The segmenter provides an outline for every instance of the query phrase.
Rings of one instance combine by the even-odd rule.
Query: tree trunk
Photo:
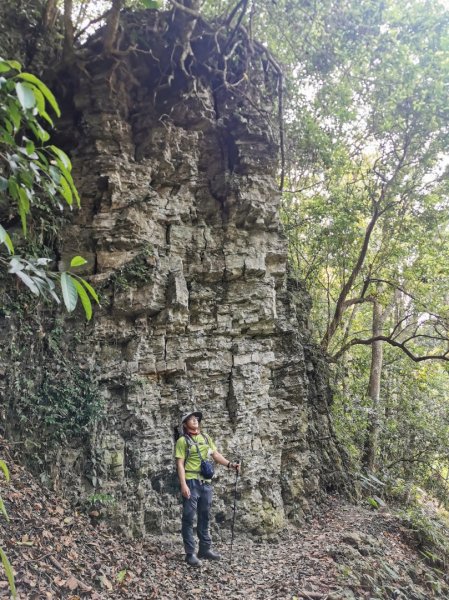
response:
[[[47,0],[44,10],[43,17],[43,24],[45,29],[51,29],[54,25],[57,13],[57,0]]]
[[[73,4],[72,0],[64,0],[64,46],[63,51],[65,60],[70,60],[73,55],[74,34],[74,30],[72,18],[72,14]]]
[[[321,346],[325,352],[328,348],[331,340],[341,322],[345,309],[345,303],[357,277],[362,269],[368,250],[370,240],[373,230],[376,225],[380,215],[378,203],[375,203],[373,207],[373,213],[365,231],[364,240],[355,265],[347,281],[341,291],[337,300],[335,311],[321,342]]]
[[[368,390],[368,395],[371,401],[371,411],[367,434],[365,441],[364,453],[362,462],[364,467],[370,471],[374,471],[375,467],[375,460],[377,451],[380,425],[380,416],[379,412],[380,398],[380,389],[383,360],[383,341],[374,341],[371,346],[372,353],[371,358],[370,376]],[[373,338],[382,334],[383,317],[382,306],[378,301],[374,301],[373,306],[373,322],[372,326]]]
[[[112,7],[108,17],[103,40],[103,44],[104,50],[106,54],[110,54],[116,49],[116,45],[118,35],[120,19],[120,12],[122,8],[123,0],[112,0]]]

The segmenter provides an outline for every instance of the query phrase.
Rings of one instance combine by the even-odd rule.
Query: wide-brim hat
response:
[[[187,413],[186,413],[182,416],[181,423],[182,424],[183,424],[192,416],[196,416],[199,422],[200,421],[202,420],[202,413],[198,411],[192,411]]]

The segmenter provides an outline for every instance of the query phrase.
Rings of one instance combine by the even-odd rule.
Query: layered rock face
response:
[[[106,494],[116,500],[112,510],[116,522],[131,533],[178,531],[181,503],[175,471],[173,429],[184,411],[195,408],[204,412],[203,427],[228,459],[244,461],[239,487],[239,528],[261,536],[277,532],[288,520],[300,522],[326,490],[343,484],[342,459],[334,440],[328,412],[329,392],[324,363],[309,344],[305,314],[299,314],[287,281],[287,249],[278,218],[280,196],[276,185],[277,147],[272,119],[275,76],[262,52],[247,47],[236,52],[234,81],[223,76],[223,63],[211,61],[215,42],[210,30],[197,31],[190,56],[185,57],[167,17],[148,10],[137,19],[130,16],[124,21],[122,49],[137,43],[140,51],[107,58],[95,53],[95,40],[88,46],[89,60],[67,77],[61,89],[64,119],[60,142],[70,150],[83,205],[64,235],[64,244],[60,249],[60,268],[64,268],[75,253],[89,259],[85,273],[102,296],[102,308],[97,310],[77,350],[81,358],[93,372],[106,400],[105,414],[91,435],[89,447],[73,447],[62,452],[63,480],[85,495]],[[233,474],[219,466],[215,487],[214,528],[227,529],[232,517]]]

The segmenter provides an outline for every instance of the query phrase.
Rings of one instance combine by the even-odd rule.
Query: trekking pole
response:
[[[237,487],[239,472],[236,468],[236,472],[234,488],[234,494],[233,515],[231,529],[231,535],[230,556],[229,561],[231,566],[232,562],[232,555],[234,536],[235,523],[236,515],[237,493]],[[241,469],[242,462],[239,457],[238,462]]]

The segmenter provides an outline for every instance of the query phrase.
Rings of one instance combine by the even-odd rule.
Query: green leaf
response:
[[[51,261],[51,259],[47,257],[39,257],[41,258],[37,258],[35,262],[38,266],[44,265],[48,265]]]
[[[117,573],[116,579],[118,583],[123,583],[123,582],[125,579],[127,574],[127,570],[125,568]]]
[[[84,279],[77,275],[74,276],[84,285],[84,286],[88,291],[93,299],[99,304],[99,299],[97,294],[94,288]]]
[[[56,184],[59,184],[60,182],[61,177],[61,173],[59,169],[53,165],[52,164],[49,168],[49,172],[52,179]]]
[[[41,167],[42,167],[44,171],[49,164],[47,158],[43,152],[39,151],[37,151],[37,153],[41,162]]]
[[[71,267],[75,267],[83,265],[87,263],[87,260],[80,256],[76,256],[72,258],[70,264]]]
[[[15,85],[17,96],[22,107],[25,110],[34,108],[36,105],[36,98],[31,87],[30,86],[20,82]]]
[[[37,296],[40,294],[38,285],[36,285],[35,281],[28,275],[22,270],[20,270],[15,273],[30,290],[31,292]]]
[[[73,196],[71,187],[67,181],[65,177],[61,177],[60,182],[60,186],[59,190],[61,194],[69,205],[71,206],[73,203]]]
[[[38,123],[37,122],[37,127],[39,134],[40,140],[41,138],[43,142],[47,142],[50,138],[50,134]]]
[[[1,459],[0,460],[0,469],[3,473],[7,482],[11,481],[10,480],[10,477],[9,470],[5,461]]]
[[[38,88],[34,87],[33,92],[35,96],[36,100],[36,107],[38,111],[38,114],[41,115],[46,111],[45,99],[43,95]]]
[[[376,500],[372,497],[368,497],[367,499],[369,503],[373,508],[378,509],[379,507],[379,505]]]
[[[14,155],[7,155],[6,158],[7,161],[11,170],[11,171],[16,172],[19,168],[20,157],[16,154],[12,154]],[[14,193],[12,192],[11,192],[11,188],[9,193]],[[10,181],[11,183],[11,179],[10,177]]]
[[[7,133],[8,133],[11,137],[14,132],[14,127],[11,121],[5,117],[4,120],[4,125]],[[14,140],[12,143],[14,144]]]
[[[28,197],[32,196],[33,192],[32,193],[34,180],[33,174],[33,170],[31,167],[32,162],[29,165],[30,169],[31,170],[27,171],[22,170],[19,174],[20,179],[21,183],[25,185],[27,193],[28,193]],[[33,159],[33,156],[29,157]]]
[[[61,275],[61,286],[63,297],[64,303],[68,311],[72,313],[76,306],[78,297],[78,293],[75,285],[74,284],[74,280],[68,273],[64,272]]]
[[[14,139],[8,132],[4,131],[1,136],[0,139],[3,142],[12,146],[16,145]]]
[[[55,126],[53,121],[46,111],[43,111],[43,112],[39,114],[48,122],[51,127]]]
[[[0,555],[4,570],[8,580],[12,597],[15,598],[17,597],[17,594],[15,586],[13,570],[9,561],[3,549],[0,546]]]
[[[9,517],[3,500],[0,496],[0,513],[5,517],[7,521],[9,521]]]
[[[24,268],[24,265],[22,261],[14,257],[10,261],[9,265],[8,272],[13,274],[16,273]]]
[[[52,128],[54,125],[53,121],[46,111],[45,99],[44,96],[38,88],[34,87],[33,91],[36,98],[36,104],[39,115],[45,119],[49,124]]]
[[[154,0],[141,0],[141,3],[144,8],[151,9],[158,9],[160,8],[160,4],[158,1]]]
[[[56,161],[57,165],[61,171],[65,178],[69,184],[76,201],[78,208],[80,205],[80,199],[77,190],[70,172],[69,169],[67,169],[65,165],[61,159],[57,158]]]
[[[22,67],[21,63],[15,60],[8,60],[7,63],[11,68],[16,70],[20,72],[22,68]]]
[[[0,176],[0,192],[2,192],[8,189],[8,179],[7,179],[4,177]]]
[[[14,247],[10,237],[7,231],[0,225],[0,243],[1,243],[5,244],[10,254],[14,254]],[[1,465],[0,463],[0,467],[1,469]]]
[[[46,130],[36,121],[35,122],[29,121],[28,124],[29,127],[33,132],[37,139],[41,140],[43,142],[47,142],[50,138],[50,136]]]
[[[49,88],[38,78],[32,74],[26,72],[24,73],[20,73],[17,77],[22,79],[35,85],[43,95],[48,102],[51,106],[58,117],[61,117],[61,112],[55,97]]]
[[[30,211],[30,204],[28,196],[25,190],[21,187],[18,188],[19,196],[18,204],[20,219],[21,217],[22,229],[25,236],[27,232],[27,216]]]
[[[59,157],[59,158],[62,162],[67,170],[71,171],[72,167],[71,162],[69,158],[65,152],[56,146],[52,145],[49,146],[49,147],[55,155]]]
[[[8,115],[11,119],[12,121],[16,131],[20,128],[21,122],[21,115],[17,103],[13,102],[9,102],[7,110],[8,110]]]
[[[35,144],[30,140],[29,139],[26,143],[26,151],[29,156],[35,154]],[[36,157],[37,159],[37,154]]]
[[[10,177],[8,181],[8,190],[11,196],[14,200],[19,201],[19,187],[14,177]]]
[[[73,283],[75,286],[82,303],[85,313],[87,320],[90,321],[92,314],[92,305],[87,293],[81,283],[75,279],[72,279]]]
[[[7,61],[9,60],[0,59],[0,73],[9,71],[12,69],[19,71],[21,71],[21,64],[17,61],[13,60]]]
[[[48,284],[49,279],[45,276],[44,272],[43,277],[33,276],[33,281],[36,285],[40,293],[44,294],[44,295],[49,291]]]
[[[53,289],[49,289],[51,290],[48,290],[53,299],[55,300],[57,304],[60,304],[60,300],[59,298]]]

